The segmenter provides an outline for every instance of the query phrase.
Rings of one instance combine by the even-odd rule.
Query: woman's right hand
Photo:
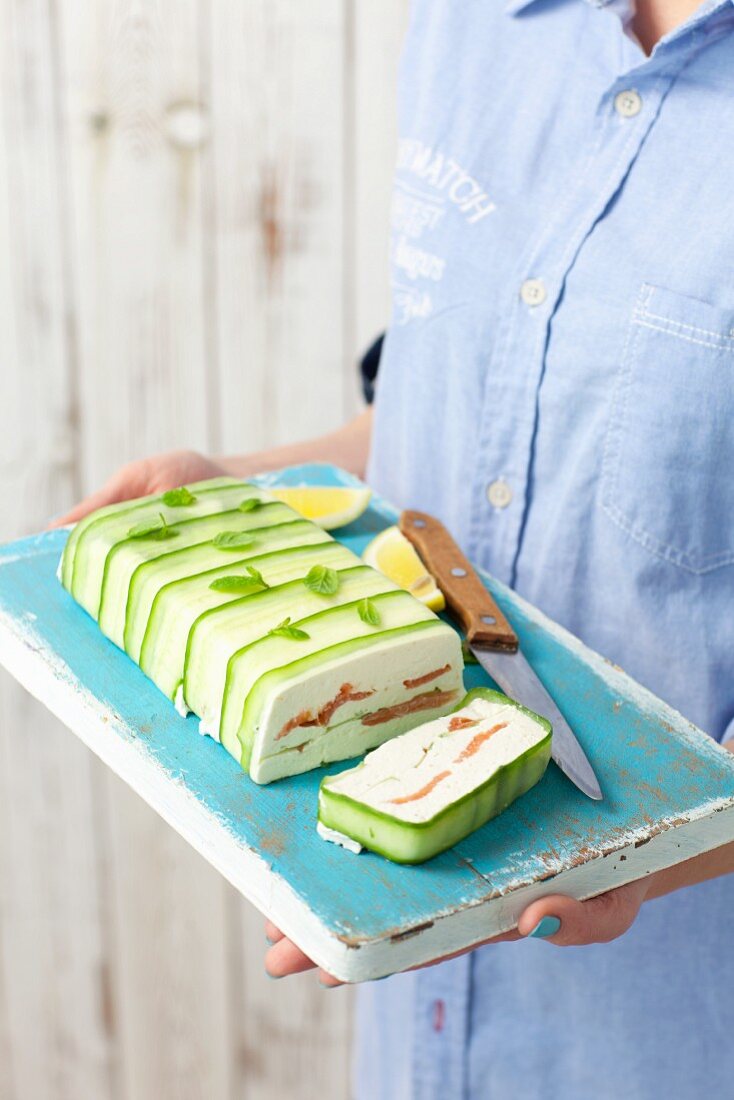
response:
[[[246,480],[254,475],[292,465],[316,462],[331,462],[363,477],[369,451],[372,421],[372,408],[361,413],[349,423],[329,434],[315,439],[253,453],[228,456],[216,461],[194,451],[171,451],[127,464],[116,472],[101,489],[87,497],[65,514],[54,518],[48,527],[57,527],[76,522],[97,508],[150,494],[156,494],[201,480],[229,475]]]
[[[185,484],[226,475],[227,471],[217,463],[197,452],[181,450],[164,453],[127,464],[114,473],[101,488],[84,499],[64,515],[55,518],[49,526],[53,528],[76,522],[94,510],[107,505],[151,494],[161,493]]]

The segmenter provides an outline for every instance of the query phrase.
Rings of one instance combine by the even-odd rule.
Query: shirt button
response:
[[[642,105],[642,100],[640,95],[634,90],[629,89],[618,93],[614,99],[614,106],[617,113],[623,117],[628,118],[634,117],[641,111]]]
[[[513,494],[511,487],[503,480],[499,479],[490,483],[487,489],[487,497],[490,504],[496,508],[504,508],[508,506],[512,500]]]
[[[521,286],[520,291],[520,295],[523,302],[529,306],[535,306],[539,305],[546,299],[547,293],[546,287],[541,279],[533,278],[524,281]]]

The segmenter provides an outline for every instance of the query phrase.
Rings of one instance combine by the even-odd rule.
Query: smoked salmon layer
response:
[[[396,663],[412,666],[411,675],[398,679],[387,674],[384,652],[354,652],[349,669],[341,662],[330,670],[324,666],[321,678],[306,689],[296,677],[291,691],[279,701],[278,710],[265,715],[263,725],[274,733],[261,740],[257,777],[268,782],[277,773],[292,772],[300,761],[313,766],[321,762],[358,756],[428,720],[450,713],[465,693],[458,635],[446,628],[433,638],[398,634],[394,639],[388,667]],[[456,645],[451,660],[440,663],[422,660],[426,656],[442,655],[450,645]],[[416,640],[421,642],[422,655],[416,644]]]

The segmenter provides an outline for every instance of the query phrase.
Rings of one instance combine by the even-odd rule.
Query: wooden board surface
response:
[[[196,718],[183,719],[131,661],[100,634],[95,623],[63,592],[54,574],[66,534],[57,531],[14,543],[0,551],[0,660],[212,864],[323,966],[346,981],[372,978],[465,946],[512,926],[527,901],[550,889],[586,897],[734,838],[734,758],[627,677],[496,583],[486,581],[518,632],[523,650],[554,694],[590,756],[607,798],[600,805],[583,797],[552,765],[542,782],[511,809],[448,852],[418,868],[400,867],[367,852],[357,857],[319,839],[314,829],[319,771],[258,788],[220,746],[198,734]],[[357,552],[396,515],[387,503],[377,500],[361,520],[337,534]],[[347,477],[330,467],[302,467],[285,472],[278,481],[331,483]],[[489,681],[478,667],[467,669],[467,687]]]

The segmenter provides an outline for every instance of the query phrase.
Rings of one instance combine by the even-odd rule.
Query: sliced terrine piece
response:
[[[490,820],[540,780],[550,759],[552,730],[549,722],[499,693],[481,687],[471,691],[451,714],[426,723],[381,745],[354,768],[323,779],[319,791],[318,824],[320,835],[354,849],[355,843],[400,863],[420,863],[447,849]]]

